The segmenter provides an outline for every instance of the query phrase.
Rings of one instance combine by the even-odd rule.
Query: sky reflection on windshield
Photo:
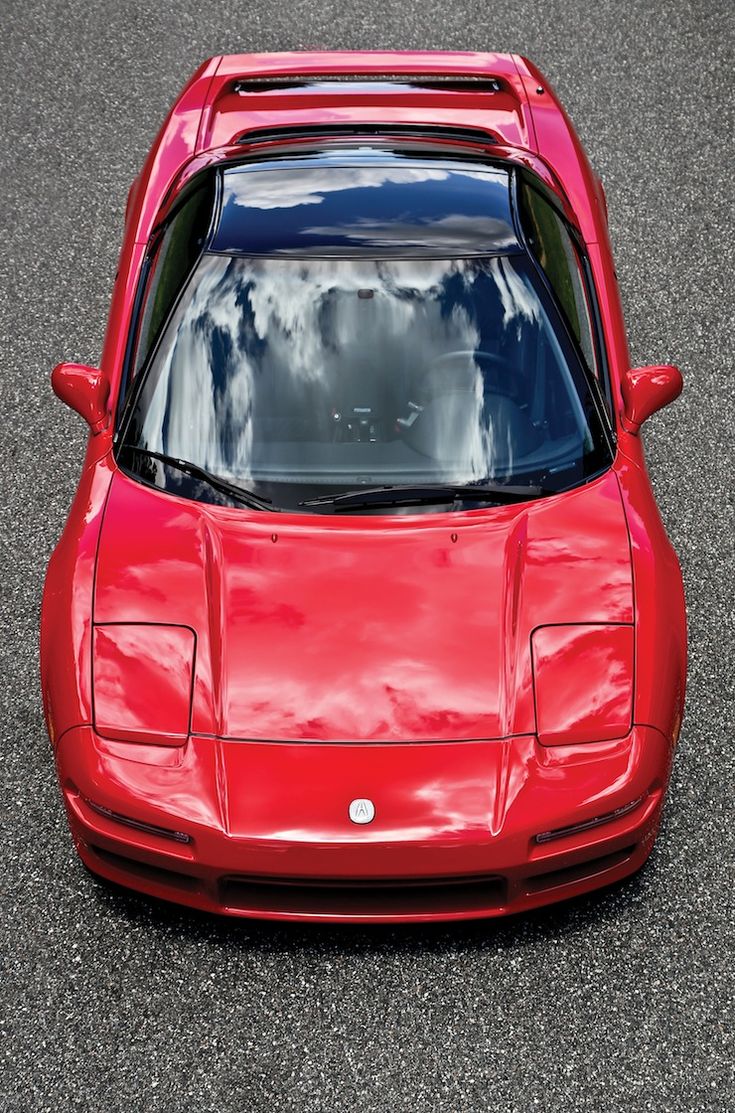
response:
[[[138,444],[246,482],[270,477],[282,482],[316,481],[314,476],[348,482],[429,480],[440,475],[462,483],[492,475],[497,466],[508,469],[539,442],[528,412],[539,389],[527,370],[515,366],[520,354],[534,352],[534,372],[574,390],[536,294],[511,258],[436,260],[279,260],[205,255],[164,335],[141,400]],[[584,431],[584,416],[577,400],[578,436]]]

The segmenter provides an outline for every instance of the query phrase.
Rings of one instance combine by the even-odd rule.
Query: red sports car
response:
[[[317,53],[226,56],[206,61],[178,98],[129,194],[122,251],[100,369],[63,363],[52,372],[53,390],[90,424],[86,458],[67,526],[50,562],[42,604],[41,667],[44,708],[72,833],[83,863],[106,879],[197,908],[240,916],[349,921],[460,919],[521,911],[618,881],[643,865],[656,836],[683,710],[686,666],[685,608],[679,566],[656,509],[638,432],[643,421],[681,391],[681,373],[671,365],[631,369],[608,235],[604,191],[547,80],[525,58],[496,54]]]

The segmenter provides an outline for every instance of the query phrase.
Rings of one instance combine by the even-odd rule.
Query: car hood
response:
[[[191,730],[220,737],[268,740],[428,741],[499,738],[535,732],[531,650],[531,633],[541,625],[633,622],[633,607],[629,541],[617,480],[612,471],[583,488],[536,502],[456,514],[363,517],[269,514],[209,506],[149,489],[117,471],[113,477],[100,539],[94,602],[94,625],[121,623],[190,627],[194,634]],[[189,684],[189,671],[181,675],[181,686]]]

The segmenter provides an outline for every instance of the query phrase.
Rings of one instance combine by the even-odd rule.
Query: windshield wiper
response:
[[[203,482],[215,490],[227,495],[253,509],[264,510],[275,510],[270,499],[259,496],[252,492],[228,481],[187,460],[177,458],[145,448],[123,445],[129,453],[137,453],[147,458],[159,461]]]
[[[365,506],[385,506],[435,504],[474,501],[480,501],[498,504],[507,504],[534,499],[552,493],[539,486],[514,486],[503,484],[494,485],[416,484],[406,484],[357,489],[335,494],[325,495],[302,501],[299,505],[306,506],[329,505],[334,507],[335,512]]]

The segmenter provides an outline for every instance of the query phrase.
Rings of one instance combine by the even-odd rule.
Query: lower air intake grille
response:
[[[375,880],[371,881],[319,879],[313,880],[231,876],[220,881],[220,900],[227,908],[245,911],[345,916],[416,915],[475,911],[500,907],[505,900],[505,884],[501,878],[490,876],[456,878]]]

